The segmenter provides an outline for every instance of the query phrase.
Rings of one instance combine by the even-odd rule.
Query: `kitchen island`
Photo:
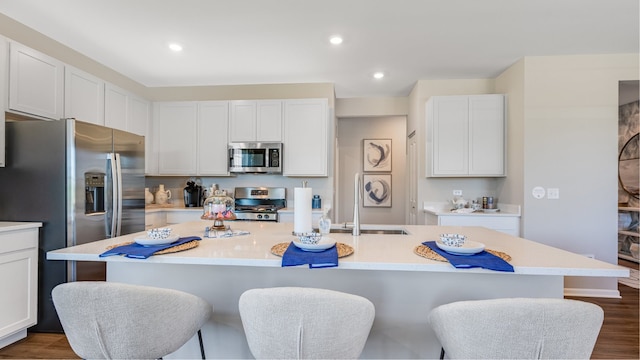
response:
[[[330,234],[335,240],[353,247],[354,254],[339,259],[339,267],[310,270],[307,266],[281,268],[281,258],[271,253],[272,245],[292,240],[293,223],[227,222],[235,230],[250,231],[249,235],[218,239],[203,238],[198,247],[181,252],[155,256],[142,260],[115,256],[103,258],[98,257],[108,246],[130,241],[144,232],[48,252],[47,259],[54,260],[104,261],[107,265],[107,281],[113,281],[178,289],[203,297],[215,307],[213,317],[202,329],[208,358],[251,358],[238,312],[238,298],[246,289],[281,286],[299,286],[325,288],[361,295],[371,300],[376,307],[376,317],[368,340],[362,358],[438,358],[440,346],[427,322],[428,311],[439,305],[460,300],[512,297],[542,297],[563,298],[563,276],[610,277],[627,277],[628,269],[481,227],[409,226],[385,226],[389,229],[404,228],[409,235],[365,234],[357,237],[343,233]],[[435,240],[440,233],[461,233],[491,249],[509,254],[515,271],[510,273],[476,269],[456,269],[448,263],[428,259],[414,254],[414,248],[424,241]],[[203,236],[205,227],[212,225],[212,221],[194,221],[172,226],[173,230],[182,236]],[[188,344],[167,358],[199,358],[198,342],[193,338]]]

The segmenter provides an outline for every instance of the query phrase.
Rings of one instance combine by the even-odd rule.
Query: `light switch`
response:
[[[547,191],[547,198],[550,199],[559,199],[559,188],[548,188]]]

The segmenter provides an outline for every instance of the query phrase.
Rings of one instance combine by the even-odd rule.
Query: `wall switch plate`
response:
[[[532,189],[532,196],[537,199],[542,199],[545,195],[545,190],[544,188],[540,186],[537,186]]]
[[[547,191],[547,198],[550,199],[559,199],[559,189],[557,188],[548,188]]]
[[[453,190],[453,195],[456,196],[462,196],[462,190]]]

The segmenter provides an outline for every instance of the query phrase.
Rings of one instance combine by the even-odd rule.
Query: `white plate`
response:
[[[134,238],[134,241],[139,244],[142,245],[146,246],[161,245],[169,244],[178,240],[179,239],[179,235],[175,234],[177,235],[172,235],[165,239],[151,239],[147,237],[142,237]]]
[[[498,212],[501,210],[497,208],[494,209],[482,209],[482,211],[488,213],[493,213]]]
[[[325,250],[330,248],[336,244],[336,241],[331,238],[327,237],[322,237],[320,241],[316,244],[304,244],[296,240],[293,241],[293,244],[297,247],[305,251],[313,251],[317,252]]]
[[[465,242],[461,247],[448,246],[440,241],[441,240],[436,240],[436,244],[438,248],[452,254],[457,255],[472,255],[480,252],[484,250],[485,246],[484,244],[478,242],[467,240]]]

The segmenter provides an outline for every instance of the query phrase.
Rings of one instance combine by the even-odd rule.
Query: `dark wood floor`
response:
[[[592,359],[640,359],[640,327],[639,323],[640,315],[639,290],[623,285],[618,285],[622,298],[616,299],[571,297],[573,298],[597,304],[603,308],[605,312],[604,323],[592,354]],[[71,349],[64,335],[60,334],[30,333],[27,338],[6,347],[0,350],[0,359],[79,359]],[[638,269],[638,264],[632,263],[626,264],[620,264]]]

